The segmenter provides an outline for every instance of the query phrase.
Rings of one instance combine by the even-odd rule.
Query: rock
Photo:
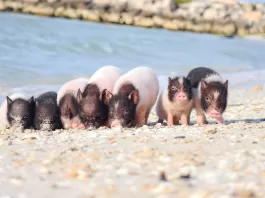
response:
[[[237,27],[237,35],[240,36],[244,36],[249,34],[249,30],[247,28],[241,27]]]
[[[244,15],[244,19],[248,21],[259,21],[261,19],[262,15],[263,14],[259,11],[248,11],[250,12],[246,12]]]
[[[242,3],[241,6],[243,11],[245,12],[249,12],[253,11],[254,8],[252,4],[250,3]]]
[[[31,10],[34,9],[32,5],[30,5],[24,4],[23,9],[22,7],[22,12],[25,13],[32,13]]]
[[[43,5],[39,4],[41,5],[35,6],[33,6],[31,10],[31,13],[41,16],[53,16],[54,12],[54,9],[51,7],[50,7]]]
[[[238,3],[237,2],[237,0],[216,0],[216,2],[219,2],[223,4],[230,4],[230,5]]]
[[[165,19],[159,16],[155,16],[154,15],[153,20],[155,27],[162,27],[164,23],[165,20],[163,20]]]
[[[0,11],[4,11],[6,8],[5,3],[1,1],[0,2]]]
[[[135,16],[134,19],[134,23],[136,26],[147,27],[152,27],[154,26],[154,22],[153,22],[152,18],[139,16]]]
[[[132,14],[128,13],[121,13],[120,23],[122,23],[128,25],[132,25],[133,23],[133,18],[134,16]]]
[[[98,10],[86,10],[82,9],[77,11],[79,12],[77,13],[80,13],[82,18],[85,20],[92,21],[100,22],[98,21],[102,20],[100,18],[100,14]]]
[[[126,11],[131,12],[136,12],[134,13],[140,12],[144,16],[161,15],[166,14],[170,14],[172,10],[176,9],[176,5],[174,0],[155,0],[157,1],[149,0],[139,0],[135,1],[121,0],[94,0],[92,1],[93,7],[100,9],[122,12]]]
[[[11,9],[16,12],[22,9],[23,5],[22,2],[7,1],[5,3],[5,8],[7,9]],[[0,11],[1,9],[1,4],[0,6]]]
[[[226,36],[230,37],[234,35],[235,35],[236,31],[236,28],[234,24],[230,23],[231,24],[226,24],[214,23],[212,26],[211,32],[215,34],[223,35]]]
[[[207,33],[211,31],[212,25],[213,24],[206,22],[202,22],[204,23],[200,23],[199,25],[201,29],[201,32],[206,32]]]
[[[181,8],[177,9],[174,13],[175,18],[180,19],[186,19],[187,18],[189,14],[187,10],[185,9],[179,9]]]
[[[118,13],[111,12],[113,13],[103,13],[101,17],[103,21],[109,22],[112,23],[119,23],[120,19],[120,14]]]
[[[230,37],[235,35],[236,33],[236,26],[234,24],[230,23],[231,24],[226,24],[223,26],[223,30],[222,34],[225,36]]]
[[[81,17],[81,14],[74,9],[70,8],[67,8],[63,10],[61,14],[63,17],[74,19],[77,19]]]
[[[202,16],[205,21],[211,21],[215,20],[216,16],[216,10],[215,10],[211,8],[210,8],[206,10],[205,11],[203,14],[203,16]]]
[[[62,15],[65,9],[64,7],[60,7],[56,8],[54,12],[54,16],[59,17],[63,17],[63,15]]]
[[[166,29],[173,30],[178,30],[179,28],[178,24],[176,20],[165,20],[165,21],[162,27]]]
[[[28,4],[38,3],[40,1],[38,0],[23,0],[24,3],[30,3]]]

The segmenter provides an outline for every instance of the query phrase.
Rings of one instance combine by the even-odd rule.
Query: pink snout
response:
[[[78,117],[74,117],[72,121],[72,128],[75,129],[85,129],[85,125],[82,123],[81,122],[79,118]]]
[[[217,118],[221,116],[220,112],[214,109],[209,112],[209,116],[213,118]]]
[[[111,123],[110,127],[113,128],[122,127],[120,121],[116,120],[113,120]]]
[[[179,92],[178,94],[177,92],[175,96],[177,101],[184,101],[188,99],[186,94],[183,92]]]

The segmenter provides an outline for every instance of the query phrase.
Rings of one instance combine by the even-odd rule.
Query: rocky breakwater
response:
[[[181,4],[177,5],[174,0],[139,0],[135,1],[125,0],[0,0],[0,11],[15,12],[19,12],[44,16],[60,17],[100,22],[123,24],[153,28],[163,28],[173,30],[188,31],[217,34],[227,36],[232,36],[237,35],[241,36],[250,35],[265,35],[265,3],[257,3],[253,4],[249,3],[223,2],[210,1],[208,2],[194,2]]]

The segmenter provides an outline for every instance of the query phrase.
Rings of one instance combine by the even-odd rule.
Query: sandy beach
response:
[[[205,126],[195,126],[195,113],[193,112],[191,118],[192,122],[191,126],[178,126],[172,127],[162,126],[154,123],[157,119],[153,111],[150,116],[149,125],[134,129],[113,130],[104,128],[92,131],[59,130],[52,133],[27,130],[23,132],[17,132],[1,129],[0,144],[0,198],[19,198],[76,197],[80,198],[109,197],[157,197],[162,198],[171,197],[192,198],[209,197],[214,198],[223,197],[265,197],[265,120],[265,112],[264,108],[265,100],[265,90],[259,86],[246,89],[229,89],[229,105],[224,115],[226,121],[226,125],[217,125],[212,122]]]

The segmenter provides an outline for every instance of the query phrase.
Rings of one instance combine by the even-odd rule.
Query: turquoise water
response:
[[[211,35],[182,32],[176,32],[158,29],[149,29],[107,24],[98,24],[89,22],[41,17],[7,13],[0,13],[0,22],[1,26],[0,37],[0,94],[4,95],[19,91],[35,94],[50,90],[57,90],[66,81],[75,77],[92,75],[102,65],[115,65],[121,68],[124,72],[136,66],[149,66],[156,70],[162,84],[166,83],[168,75],[185,75],[192,68],[199,66],[205,66],[213,68],[220,72],[223,76],[229,80],[231,86],[248,86],[256,84],[263,84],[265,75],[265,41],[259,40],[249,40],[237,38],[231,39]]]

